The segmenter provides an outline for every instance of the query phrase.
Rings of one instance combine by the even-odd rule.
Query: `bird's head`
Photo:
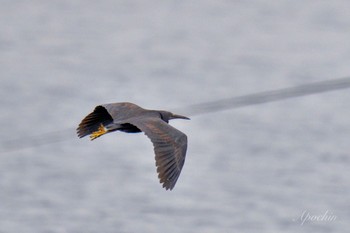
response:
[[[172,112],[164,111],[159,111],[160,115],[161,115],[161,119],[168,123],[170,121],[168,120],[177,119],[186,119],[188,120],[191,119],[185,116],[180,115],[171,113]]]

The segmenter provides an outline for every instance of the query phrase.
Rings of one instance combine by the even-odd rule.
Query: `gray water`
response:
[[[195,116],[189,121],[172,121],[171,124],[188,135],[189,146],[185,165],[174,191],[166,191],[158,184],[152,146],[149,140],[142,134],[117,133],[106,135],[92,142],[87,139],[77,139],[74,128],[97,104],[127,101],[136,103],[146,108],[161,109],[174,109],[198,103],[336,78],[350,75],[350,1],[155,1],[53,1],[4,1],[0,5],[0,128],[0,142],[3,148],[12,148],[2,152],[0,158],[0,233],[120,232],[125,233],[148,232],[261,232],[346,232],[350,227],[350,159],[349,90],[343,90]],[[63,131],[64,141],[40,145],[32,138],[42,135],[48,142],[57,140],[51,133]]]

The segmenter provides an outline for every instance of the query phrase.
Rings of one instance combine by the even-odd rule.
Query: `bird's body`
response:
[[[182,169],[185,159],[187,147],[187,136],[183,133],[168,124],[169,120],[178,118],[185,119],[189,118],[166,111],[150,110],[144,109],[134,104],[125,102],[123,103],[116,103],[100,105],[95,108],[94,111],[84,118],[77,129],[78,136],[82,137],[90,135],[91,140],[95,139],[107,133],[120,130],[119,131],[130,133],[144,132],[151,140],[154,146],[155,156],[158,175],[161,183],[163,183],[163,187],[170,190],[174,187]]]

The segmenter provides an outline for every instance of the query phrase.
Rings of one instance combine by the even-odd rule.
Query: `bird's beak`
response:
[[[181,115],[173,114],[170,119],[185,119],[190,120],[190,118],[186,117]]]

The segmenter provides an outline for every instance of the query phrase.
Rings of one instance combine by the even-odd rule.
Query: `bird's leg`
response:
[[[93,140],[99,137],[108,132],[104,126],[102,125],[104,124],[100,124],[99,128],[95,131],[91,133],[90,138],[92,140]]]

